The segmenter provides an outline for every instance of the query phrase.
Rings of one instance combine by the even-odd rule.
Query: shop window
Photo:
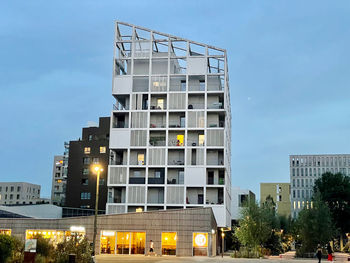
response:
[[[117,246],[116,250],[117,254],[129,254],[130,240],[130,233],[128,232],[117,232]]]
[[[193,233],[193,255],[196,256],[207,256],[208,242],[208,233]]]
[[[102,231],[101,236],[101,254],[115,254],[115,232],[113,231]]]
[[[91,150],[91,148],[89,147],[85,147],[84,150],[84,154],[90,154]]]
[[[131,235],[131,254],[145,254],[145,246],[146,234],[143,232],[132,232]]]
[[[11,230],[9,229],[0,229],[0,235],[6,235],[11,236]]]
[[[162,255],[176,255],[176,247],[177,237],[176,232],[163,232],[162,235]]]

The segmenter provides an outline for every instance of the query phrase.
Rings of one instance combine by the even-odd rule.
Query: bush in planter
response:
[[[86,238],[79,238],[76,236],[72,236],[68,241],[66,240],[61,243],[57,244],[57,248],[55,249],[53,257],[55,263],[64,263],[68,262],[69,254],[75,254],[76,256],[76,262],[79,263],[84,263],[91,262],[91,248],[90,244],[87,240]]]
[[[0,235],[0,262],[6,262],[11,256],[13,252],[14,248],[14,242],[12,237],[7,235]]]

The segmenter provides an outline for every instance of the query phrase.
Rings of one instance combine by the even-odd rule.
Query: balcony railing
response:
[[[193,146],[194,147],[201,146],[201,147],[205,145],[204,142],[199,143],[199,141],[188,141],[187,144],[187,146]]]
[[[165,137],[162,139],[160,139],[150,138],[150,141],[149,142],[151,146],[165,146],[166,144]]]
[[[120,110],[129,110],[129,106],[128,105],[124,106],[120,103],[115,103],[117,104],[113,104],[113,110],[119,111]]]
[[[208,109],[222,109],[224,108],[222,103],[220,102],[217,102],[209,104],[207,106]]]
[[[168,162],[168,165],[184,165],[184,159],[177,159],[173,160],[169,160]]]
[[[191,103],[189,104],[188,105],[188,109],[204,109],[204,102],[203,104],[201,103]]]

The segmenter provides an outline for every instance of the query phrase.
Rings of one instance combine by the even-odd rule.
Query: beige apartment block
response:
[[[261,204],[265,202],[268,196],[272,197],[273,201],[276,205],[276,212],[280,215],[284,215],[288,217],[291,215],[291,211],[290,190],[290,184],[288,183],[260,183],[260,202]]]

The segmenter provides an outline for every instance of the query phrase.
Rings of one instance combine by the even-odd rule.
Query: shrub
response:
[[[11,236],[5,235],[0,235],[0,262],[6,262],[10,257],[11,256],[14,249],[14,242]]]
[[[89,243],[86,238],[82,239],[78,239],[76,236],[72,236],[68,241],[66,240],[61,243],[58,244],[53,256],[56,263],[63,263],[68,262],[69,254],[75,254],[76,256],[76,262],[79,263],[84,263],[91,262],[91,248]]]

